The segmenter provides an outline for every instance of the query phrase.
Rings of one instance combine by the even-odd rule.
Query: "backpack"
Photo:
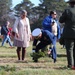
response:
[[[7,35],[8,33],[8,29],[4,26],[2,26],[1,29],[1,35]]]

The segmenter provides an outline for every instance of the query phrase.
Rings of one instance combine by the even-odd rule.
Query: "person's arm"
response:
[[[34,39],[33,42],[32,48],[32,52],[35,52],[37,43],[38,41],[38,39]]]
[[[19,23],[19,19],[17,17],[13,26],[12,32],[18,37],[18,28],[17,28]]]
[[[18,31],[17,27],[19,23],[19,19],[17,17],[13,26],[13,31],[16,33],[18,33]]]
[[[28,27],[27,32],[28,30],[28,34],[29,42],[31,38],[32,39],[31,31],[29,19],[27,18],[26,18],[28,25],[27,29]]]
[[[49,16],[47,17],[43,20],[42,25],[44,28],[49,27],[50,27],[51,21]]]
[[[67,17],[66,18],[67,12],[66,14],[67,10],[65,10],[60,17],[59,20],[60,23],[64,23],[65,22]]]
[[[30,23],[28,18],[27,17],[28,25],[28,34],[31,34]]]
[[[50,32],[47,30],[43,31],[45,32],[45,36],[46,36],[50,44],[52,44],[50,43],[54,44],[54,40],[52,39],[54,39],[54,35]]]

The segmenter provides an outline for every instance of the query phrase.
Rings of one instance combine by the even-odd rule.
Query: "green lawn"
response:
[[[19,62],[17,61],[16,48],[11,48],[13,49],[9,48],[9,45],[7,44],[6,43],[4,47],[0,47],[0,75],[75,75],[75,70],[67,69],[67,67],[65,66],[67,66],[66,51],[65,49],[61,49],[62,46],[57,43],[57,54],[58,54],[57,58],[57,62],[55,63],[54,64],[52,59],[48,57],[40,58],[38,63],[33,62],[31,56],[30,55],[32,48],[30,47],[32,47],[31,45],[28,49],[27,47],[26,57],[24,62]],[[1,46],[1,41],[0,44]]]

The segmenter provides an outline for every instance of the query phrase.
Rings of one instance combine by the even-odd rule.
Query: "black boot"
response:
[[[54,63],[56,63],[56,61],[58,60],[54,59]]]
[[[38,62],[38,59],[35,59],[34,62]]]
[[[38,59],[37,59],[33,57],[32,59],[34,62],[38,62]]]
[[[22,60],[24,60],[26,52],[25,48],[22,48]]]
[[[20,60],[20,54],[21,48],[19,46],[16,51],[17,51],[18,60]]]

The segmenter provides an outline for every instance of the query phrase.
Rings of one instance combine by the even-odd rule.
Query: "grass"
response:
[[[65,49],[61,49],[62,46],[57,43],[57,55],[58,53],[57,58],[57,62],[55,63],[54,64],[52,59],[48,57],[40,58],[38,63],[33,62],[31,56],[30,55],[32,48],[32,42],[29,48],[27,48],[26,57],[24,62],[17,62],[17,57],[16,50],[15,46],[14,48],[9,48],[9,45],[7,44],[6,43],[4,47],[0,47],[0,75],[75,75],[74,72],[75,74],[75,70],[67,69],[67,67],[65,66],[67,66],[66,51]],[[1,46],[1,41],[0,44]]]

